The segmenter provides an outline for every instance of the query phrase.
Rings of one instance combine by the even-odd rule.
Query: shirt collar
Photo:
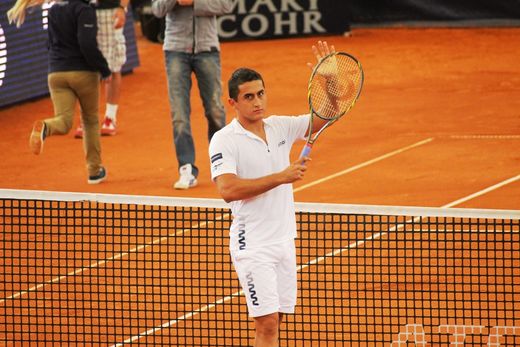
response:
[[[244,128],[239,122],[237,118],[234,118],[231,123],[232,128],[235,134],[239,134],[252,136],[253,134],[249,131]],[[267,128],[270,128],[270,125],[268,121],[267,123],[265,117],[263,120],[264,127],[267,131]]]

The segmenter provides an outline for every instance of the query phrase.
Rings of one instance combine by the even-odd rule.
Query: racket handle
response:
[[[312,144],[307,143],[302,150],[301,155],[300,153],[300,158],[304,157],[308,157],[310,153],[312,148]]]

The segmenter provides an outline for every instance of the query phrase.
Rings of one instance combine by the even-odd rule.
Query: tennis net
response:
[[[254,325],[248,316],[245,301],[228,255],[228,231],[231,218],[226,204],[220,200],[12,190],[0,190],[0,345],[30,344],[120,346],[127,344],[185,346],[253,346]],[[281,346],[439,346],[452,344],[470,346],[519,346],[520,340],[520,210],[455,209],[297,203],[298,236],[297,242],[299,299],[295,315],[286,315],[281,328]]]

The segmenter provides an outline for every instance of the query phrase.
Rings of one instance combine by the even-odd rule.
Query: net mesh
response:
[[[185,346],[253,346],[254,328],[228,254],[229,211],[221,201],[78,194],[4,192],[0,202],[0,344],[98,345],[107,346],[130,344]],[[297,240],[299,297],[295,315],[286,315],[281,328],[281,346],[369,346],[448,345],[455,342],[469,346],[520,346],[520,211],[461,210],[453,209],[387,208],[372,206],[296,204],[299,235]]]
[[[309,102],[314,113],[321,118],[328,120],[338,118],[347,112],[354,104],[360,94],[363,82],[363,72],[359,62],[349,55],[344,53],[336,53],[323,58],[314,70],[308,88]]]

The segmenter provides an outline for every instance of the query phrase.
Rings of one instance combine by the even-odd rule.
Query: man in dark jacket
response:
[[[57,1],[49,10],[48,42],[49,52],[49,68],[48,83],[55,114],[53,118],[36,121],[30,136],[30,146],[33,153],[38,155],[42,152],[44,140],[49,136],[67,134],[72,126],[76,101],[80,101],[82,122],[85,130],[83,142],[86,158],[89,184],[97,184],[106,179],[106,169],[102,166],[98,114],[100,74],[103,79],[110,78],[111,73],[107,63],[97,46],[97,29],[95,9],[90,6],[87,0],[69,0],[67,1]],[[41,5],[45,0],[18,0],[8,13],[9,21],[22,25],[27,7]]]

